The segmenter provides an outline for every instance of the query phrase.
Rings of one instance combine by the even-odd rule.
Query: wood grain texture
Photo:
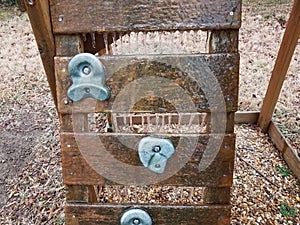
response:
[[[152,218],[153,224],[162,225],[187,225],[185,224],[194,225],[230,225],[230,215],[231,205],[216,205],[194,206],[180,206],[150,205],[148,206],[134,206],[147,211]],[[67,204],[65,209],[66,211],[66,221],[68,225],[113,225],[120,224],[120,219],[123,213],[132,207],[131,205],[83,205]]]
[[[119,1],[111,0],[107,1],[101,0],[92,1],[70,0],[50,0],[51,11],[54,33],[84,33],[110,31],[126,31],[169,30],[211,29],[239,28],[241,21],[241,0],[215,0],[211,1],[199,0],[148,0],[144,1],[138,0],[131,0]]]
[[[269,126],[275,109],[276,104],[278,100],[282,86],[286,76],[293,54],[298,42],[300,34],[300,0],[295,0],[287,25],[286,29],[278,54],[274,67],[267,91],[264,99],[263,104],[260,115],[258,121],[260,127],[263,132],[267,132]]]
[[[230,195],[231,195],[230,191],[230,187],[206,187],[205,189],[204,187],[203,198],[204,203],[209,204],[229,204],[230,202]]]
[[[66,200],[69,202],[84,203],[88,203],[89,201],[89,191],[88,186],[78,185],[66,185]]]
[[[272,141],[281,153],[284,159],[297,178],[300,180],[300,157],[297,153],[285,138],[276,125],[272,120],[271,123],[269,127],[268,133],[272,140]]]
[[[235,123],[244,123],[255,124],[257,123],[260,112],[258,111],[237,111],[235,114]]]
[[[234,155],[235,143],[235,134],[229,134],[225,136],[219,151],[214,152],[210,149],[206,149],[209,140],[214,141],[219,139],[221,135],[168,135],[161,136],[171,139],[176,149],[175,153],[168,161],[166,169],[163,175],[156,174],[143,167],[139,159],[137,148],[138,141],[146,135],[105,134],[81,133],[74,134],[72,133],[61,133],[62,152],[63,178],[65,184],[78,184],[80,185],[97,184],[101,185],[113,183],[111,180],[117,181],[122,180],[129,181],[129,176],[133,177],[134,181],[138,182],[146,177],[151,182],[157,182],[164,185],[206,186],[227,187],[232,185],[232,179]],[[200,161],[202,166],[205,163],[212,163],[203,171],[199,171]],[[128,169],[122,165],[131,166],[133,170]],[[107,178],[107,172],[113,174],[108,176],[112,179]],[[108,155],[99,153],[103,151]],[[114,169],[118,172],[113,173]],[[106,176],[105,179],[102,175]]]
[[[84,51],[84,44],[82,39],[80,35],[55,35],[56,51],[56,56],[73,56],[79,53],[85,52]]]
[[[234,52],[238,52],[238,45],[239,33],[238,29],[234,30],[230,29],[226,30],[213,30],[210,35],[209,40],[209,47],[208,52],[211,53],[223,53]]]
[[[54,39],[52,31],[50,14],[49,9],[49,1],[34,1],[33,5],[26,4],[27,13],[29,17],[31,25],[35,38],[42,61],[43,65],[47,78],[50,88],[53,99],[56,106],[57,107],[56,87],[54,67],[55,45]]]
[[[179,55],[171,56],[167,55],[163,56],[121,56],[101,57],[99,58],[104,65],[106,70],[106,85],[111,89],[111,98],[107,101],[101,102],[90,98],[74,103],[67,97],[67,91],[72,83],[67,68],[70,58],[63,57],[59,57],[55,59],[57,93],[58,97],[59,112],[64,113],[74,113],[111,111],[113,107],[120,112],[127,112],[131,111],[140,112],[175,112],[179,110],[182,112],[190,112],[194,110],[201,112],[210,112],[210,110],[218,111],[219,103],[225,99],[226,109],[223,111],[236,111],[238,102],[238,76],[239,54],[214,54],[212,55]],[[207,99],[210,93],[213,97]],[[221,96],[218,103],[218,96]],[[220,95],[217,94],[219,89]],[[64,104],[67,99],[68,103]]]

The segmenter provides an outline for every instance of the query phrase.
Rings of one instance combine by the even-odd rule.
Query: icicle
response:
[[[129,116],[129,126],[132,127],[133,127],[133,118],[131,113]]]
[[[150,118],[150,114],[147,114],[147,121],[148,127],[151,123]]]
[[[96,48],[96,37],[95,33],[91,33],[92,43],[92,47],[95,48]]]
[[[195,188],[193,187],[191,187],[190,190],[189,202],[192,203],[193,201],[194,194]]]
[[[178,115],[178,126],[180,126],[181,125],[182,115],[180,112]]]
[[[165,124],[165,117],[162,113],[162,119],[161,124],[162,130],[164,130]]]
[[[116,32],[113,32],[113,36],[112,39],[113,37],[113,42],[112,47],[113,45],[113,50],[112,54],[114,55],[118,54],[115,52],[117,52],[117,48],[116,37]]]
[[[146,54],[147,52],[147,47],[146,43],[147,39],[147,32],[144,32],[143,34],[142,47],[143,45],[142,50],[143,48],[142,54]]]
[[[126,198],[128,202],[130,199],[129,197],[128,186],[124,186],[124,188],[125,200]]]
[[[135,34],[136,38],[135,42],[137,47],[137,54],[139,54],[139,48],[140,50],[139,45],[139,32],[136,32]]]
[[[130,55],[131,51],[131,33],[129,33],[128,36],[128,49],[127,51]]]
[[[134,192],[134,202],[137,203],[138,203],[138,197],[137,186],[133,186]]]
[[[107,195],[107,198],[110,198],[111,193],[110,188],[109,184],[108,186],[107,184],[105,187]]]
[[[211,32],[209,31],[207,31],[206,35],[206,39],[205,43],[206,41],[205,48],[205,52],[207,52],[208,54],[209,48],[209,43]]]
[[[84,43],[85,41],[86,43],[87,39],[86,34],[84,32],[82,35]]]
[[[123,114],[122,116],[123,118],[124,126],[126,126],[127,122],[127,118],[126,114]]]
[[[158,133],[159,131],[159,116],[157,113],[155,116],[156,121],[155,122],[156,126],[155,124],[155,133]]]
[[[158,32],[159,38],[159,51],[161,55],[163,51],[162,48],[162,32],[160,31]]]
[[[196,114],[191,113],[189,122],[188,127],[191,127],[193,123],[195,115]]]
[[[207,128],[206,122],[207,118],[207,114],[201,114],[201,127],[203,132],[206,132]]]
[[[108,39],[108,33],[105,32],[103,35],[103,37],[105,45],[106,54],[109,54],[109,50]]]
[[[168,116],[168,126],[171,126],[172,119],[172,115],[170,113]]]
[[[121,32],[119,32],[120,44],[121,49],[122,48],[123,40],[123,33]]]
[[[118,185],[116,186],[115,187],[116,194],[118,201],[118,203],[121,203],[122,202],[122,198],[120,192],[120,186]]]
[[[117,115],[116,114],[112,114],[113,123],[113,127],[114,127],[116,132],[119,132],[119,128],[117,120]]]
[[[144,115],[142,113],[141,120],[142,118],[141,124],[142,122],[142,130],[145,131],[144,117]]]

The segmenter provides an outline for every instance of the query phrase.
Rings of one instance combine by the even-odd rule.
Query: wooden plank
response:
[[[259,118],[258,122],[260,127],[263,132],[267,131],[270,124],[275,107],[287,72],[295,49],[300,35],[300,0],[295,0],[286,29],[277,57],[272,74],[263,104]]]
[[[257,123],[260,112],[258,111],[237,111],[235,114],[235,120],[234,118],[235,123],[244,123],[255,124]]]
[[[208,52],[211,53],[219,53],[238,52],[238,37],[239,31],[238,29],[234,30],[231,29],[227,30],[212,30],[209,39],[209,48]]]
[[[152,0],[142,1],[138,0],[124,1],[110,1],[98,0],[92,1],[70,0],[50,0],[51,8],[52,21],[54,33],[85,33],[109,31],[137,31],[160,30],[179,30],[202,29],[216,29],[239,28],[241,23],[241,0],[215,0],[211,1],[199,0],[179,1],[181,0]]]
[[[208,127],[207,128],[207,133],[217,133],[224,132],[220,130],[218,126],[214,126],[215,128],[216,129],[212,129],[212,125],[215,124],[221,124],[223,123],[221,113],[219,114],[217,113],[215,114],[213,119],[214,119],[213,123],[212,122],[212,117],[211,119],[212,114],[210,112],[207,117],[207,122],[206,122]],[[234,117],[235,113],[233,112],[229,112],[228,114],[227,112],[226,125],[225,132],[228,133],[233,133],[234,131]]]
[[[227,187],[232,185],[232,179],[235,143],[235,134],[227,134],[222,142],[221,135],[172,135],[170,134],[162,136],[171,139],[176,149],[175,153],[168,161],[166,169],[163,174],[156,174],[143,167],[139,159],[137,149],[137,145],[140,139],[146,136],[138,134],[132,135],[109,133],[104,134],[86,133],[61,133],[62,151],[63,179],[65,184],[90,184],[92,185],[97,184],[101,185],[121,182],[140,183],[144,181],[146,176],[148,184],[160,183],[164,185],[197,186],[208,186]],[[209,141],[213,143],[219,141],[221,145],[220,150],[212,149],[206,149]],[[206,165],[207,162],[207,167],[204,171],[200,171],[200,166]]]
[[[82,38],[78,35],[55,35],[56,49],[56,55],[59,56],[73,56],[84,51],[84,46]]]
[[[269,127],[268,133],[272,140],[272,141],[280,152],[291,170],[292,170],[296,177],[300,180],[300,157],[297,153],[289,143],[280,131],[276,125],[272,120]]]
[[[209,204],[229,204],[230,202],[231,193],[230,191],[230,187],[208,187],[204,188],[203,196],[204,200],[203,198],[204,203]]]
[[[89,191],[88,186],[76,185],[68,185],[64,188],[66,188],[66,199],[68,202],[79,203],[88,203],[89,201]]]
[[[42,61],[50,88],[53,99],[57,108],[56,86],[55,79],[54,64],[55,48],[55,44],[52,32],[49,4],[49,1],[32,1],[32,4],[28,3],[31,1],[26,1],[26,6],[31,25],[38,47]]]
[[[194,206],[176,206],[154,205],[148,205],[146,206],[134,206],[147,211],[152,218],[153,224],[162,225],[168,225],[172,224],[177,225],[181,224],[198,225],[229,225],[230,223],[231,205],[216,205]],[[120,224],[120,218],[124,212],[132,207],[131,205],[84,205],[66,204],[66,224],[71,225],[113,225]]]
[[[106,70],[106,84],[111,90],[111,96],[108,101],[100,102],[90,98],[74,103],[67,97],[67,90],[71,86],[72,82],[67,69],[70,58],[64,57],[55,58],[57,82],[57,91],[59,106],[59,112],[63,113],[90,112],[95,112],[110,111],[114,108],[124,112],[129,112],[131,106],[131,111],[140,112],[175,112],[180,110],[182,112],[191,112],[191,110],[197,110],[200,112],[207,112],[220,110],[220,103],[225,98],[226,109],[225,110],[229,112],[237,110],[238,98],[238,74],[239,54],[214,54],[212,55],[176,55],[172,56],[168,55],[162,56],[121,56],[101,57],[99,58],[104,65]],[[220,95],[217,95],[217,90],[219,90]]]
[[[83,52],[83,45],[81,37],[78,35],[55,35],[56,49],[56,55],[59,56],[69,56],[67,57],[73,56],[79,53]],[[95,199],[95,193],[93,190],[93,186],[73,185],[66,185],[66,198],[68,202],[84,203],[93,202]],[[72,114],[72,116],[68,114],[64,114],[58,113],[60,121],[60,127],[62,131],[63,127],[68,127],[74,131],[80,132],[84,132],[88,131],[88,114]],[[73,120],[77,121],[75,125],[73,122]],[[62,145],[65,143],[61,143]]]

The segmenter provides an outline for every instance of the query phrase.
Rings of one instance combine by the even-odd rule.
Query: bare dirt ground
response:
[[[0,8],[0,78],[0,184],[0,224],[64,224],[64,191],[61,180],[61,171],[58,120],[27,15],[14,8]],[[237,127],[237,154],[232,201],[233,207],[232,213],[233,217],[232,224],[299,224],[300,200],[300,193],[299,182],[289,170],[277,151],[269,141],[267,136],[263,134],[255,127],[242,125]],[[277,1],[267,0],[258,2],[249,0],[244,2],[243,11],[243,24],[240,34],[240,50],[241,56],[239,109],[244,110],[259,110],[261,105],[284,31],[285,25],[291,5],[291,1]],[[299,77],[300,65],[300,45],[298,44],[277,106],[274,118],[280,125],[281,129],[295,148],[299,149],[300,141],[300,81]]]

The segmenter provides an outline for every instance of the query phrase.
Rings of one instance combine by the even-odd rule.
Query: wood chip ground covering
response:
[[[0,88],[0,224],[64,224],[64,215],[63,206],[65,202],[63,185],[61,179],[61,170],[59,136],[59,126],[49,89],[26,13],[22,13],[14,8],[0,8],[0,62],[1,66],[0,75],[1,79]],[[236,125],[237,139],[237,150],[234,179],[234,185],[232,189],[232,224],[300,224],[300,185],[266,135],[261,133],[255,126]],[[239,106],[241,110],[259,110],[263,99],[284,30],[285,24],[291,5],[291,1],[278,1],[244,1],[243,12],[243,24],[240,35],[241,71],[240,101]],[[274,118],[294,147],[299,149],[299,121],[300,89],[299,68],[300,52],[298,43],[283,89]],[[168,192],[171,199],[179,200],[178,194],[190,196],[189,189],[184,189],[174,194]],[[198,188],[194,195],[199,196]]]

